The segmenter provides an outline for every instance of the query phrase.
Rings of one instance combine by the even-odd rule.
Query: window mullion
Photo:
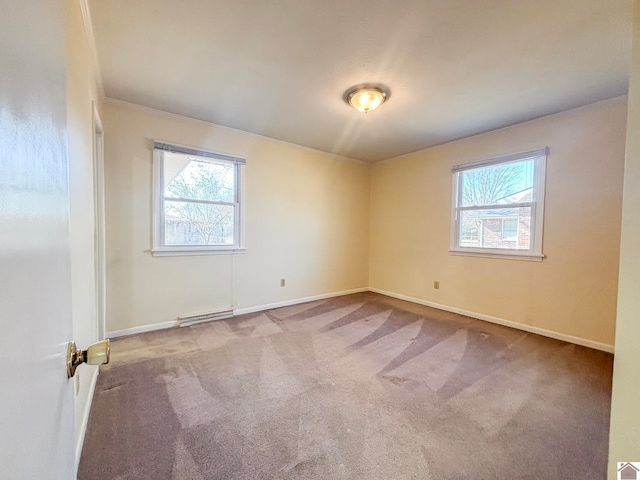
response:
[[[492,205],[470,206],[463,206],[457,208],[462,211],[477,210],[505,209],[520,208],[527,207],[531,207],[536,202],[523,202],[519,203],[509,203]]]
[[[234,206],[237,202],[228,202],[220,201],[204,200],[187,198],[177,197],[164,197],[164,201],[169,201],[182,202],[193,203],[213,205]]]

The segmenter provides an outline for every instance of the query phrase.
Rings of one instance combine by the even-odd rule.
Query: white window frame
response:
[[[231,254],[244,253],[246,249],[244,241],[244,167],[246,162],[244,158],[161,141],[153,140],[153,178],[152,247],[151,252],[153,256],[213,255],[218,254]],[[233,164],[235,169],[235,196],[233,204],[235,208],[234,233],[234,245],[165,245],[164,240],[165,217],[164,172],[164,152],[170,152],[191,155],[219,163],[228,163]]]
[[[455,165],[452,169],[451,237],[449,250],[452,255],[462,255],[482,257],[537,261],[544,259],[543,247],[544,200],[545,196],[546,163],[549,152],[548,146],[529,151],[495,157],[471,163]],[[460,188],[461,172],[478,168],[523,161],[534,158],[533,198],[530,202],[509,205],[509,208],[524,206],[531,206],[531,224],[529,250],[473,247],[464,247],[459,245],[460,211],[465,208],[462,205],[462,189]],[[503,204],[500,208],[506,208]]]

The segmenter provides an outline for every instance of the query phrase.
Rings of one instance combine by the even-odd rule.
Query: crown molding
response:
[[[343,161],[351,162],[371,167],[372,163],[361,160],[329,152],[266,136],[203,120],[159,109],[138,104],[131,102],[110,97],[103,97],[103,103],[112,105],[149,114],[153,114],[188,122],[203,124],[228,131],[266,140],[322,155]]]

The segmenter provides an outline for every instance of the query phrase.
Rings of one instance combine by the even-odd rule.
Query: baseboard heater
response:
[[[178,317],[178,325],[181,327],[190,326],[196,324],[229,318],[234,315],[233,309],[225,309],[206,313],[182,316]]]

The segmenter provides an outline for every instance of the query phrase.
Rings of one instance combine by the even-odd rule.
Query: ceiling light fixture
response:
[[[367,113],[375,109],[383,103],[389,96],[389,90],[379,85],[364,84],[355,86],[347,90],[344,95],[344,98],[347,103],[357,110],[363,113]]]

